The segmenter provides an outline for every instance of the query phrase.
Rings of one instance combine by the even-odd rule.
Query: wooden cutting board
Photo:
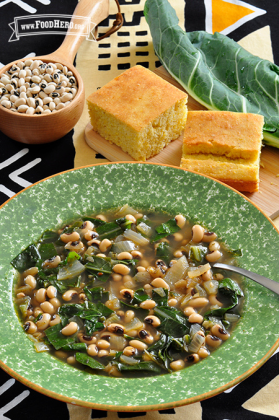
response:
[[[260,188],[258,192],[254,193],[244,193],[244,195],[260,208],[266,215],[273,219],[279,215],[279,149],[267,146],[262,149],[261,157],[260,180]],[[88,145],[96,152],[101,154],[107,159],[112,162],[127,161],[134,161],[134,159],[117,146],[110,143],[94,131],[90,123],[88,123],[85,129],[85,139]],[[181,135],[178,139],[172,142],[160,153],[147,161],[148,162],[167,164],[179,167],[181,158],[183,136]],[[154,72],[183,91],[181,86],[169,75],[162,66]],[[188,96],[188,110],[205,110],[206,108],[201,105],[191,97]]]

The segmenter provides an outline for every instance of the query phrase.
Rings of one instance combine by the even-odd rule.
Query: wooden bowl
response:
[[[61,46],[55,52],[44,56],[34,57],[34,60],[41,60],[46,63],[51,62],[57,62],[67,66],[70,71],[72,71],[77,81],[78,87],[77,93],[73,100],[64,108],[50,114],[30,115],[12,111],[0,105],[0,130],[9,137],[19,142],[27,144],[39,144],[52,142],[62,137],[72,130],[82,114],[85,102],[85,91],[83,81],[80,75],[76,69],[72,64],[77,51],[84,38],[89,16],[92,22],[96,25],[108,17],[109,11],[109,0],[80,0],[74,12],[71,22],[79,24],[80,31],[73,35],[68,32]],[[26,58],[21,60],[17,60],[3,67],[0,72],[0,77],[14,64],[20,61],[30,60],[30,58]],[[81,17],[84,18],[82,23]]]

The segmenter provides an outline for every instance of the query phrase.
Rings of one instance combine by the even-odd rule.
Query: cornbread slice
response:
[[[167,145],[181,134],[186,124],[187,112],[187,94],[183,92],[149,70],[141,66],[137,65],[124,72],[97,91],[91,94],[87,100],[91,125],[103,137],[110,142],[119,146],[136,160],[143,161],[159,153]]]
[[[182,168],[187,169],[210,176],[227,184],[240,191],[253,192],[258,191],[259,187],[259,165],[262,142],[262,134],[264,119],[261,115],[256,114],[238,113],[226,111],[189,111],[188,113],[183,142],[181,164]]]

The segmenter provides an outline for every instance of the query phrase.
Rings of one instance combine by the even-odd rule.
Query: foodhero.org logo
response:
[[[71,21],[72,17],[71,15],[31,15],[25,16],[15,17],[13,22],[8,24],[13,32],[8,42],[16,41],[20,39],[20,37],[26,36],[43,35],[48,34],[65,35],[66,33],[74,35],[78,33],[84,36],[89,40],[96,41],[94,34],[94,30],[96,26],[95,22],[91,22],[90,18],[76,16],[73,22]]]

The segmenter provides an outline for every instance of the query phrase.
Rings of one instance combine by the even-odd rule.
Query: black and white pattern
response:
[[[0,205],[23,189],[44,178],[54,174],[74,167],[75,150],[73,145],[72,132],[56,142],[44,145],[25,145],[14,141],[8,138],[0,132]],[[22,36],[16,40],[10,41],[13,32],[12,25],[16,17],[40,14],[56,14],[71,15],[77,3],[77,0],[0,0],[0,37],[1,41],[0,62],[1,67],[14,60],[22,57],[48,54],[58,48],[63,39],[63,35],[50,35]],[[262,414],[256,411],[244,409],[243,405],[254,396],[259,393],[272,381],[276,380],[279,373],[279,356],[276,352],[268,362],[249,378],[234,388],[213,398],[201,402],[202,420],[274,420],[279,418],[279,412],[274,415]],[[52,419],[70,420],[67,404],[47,397],[27,387],[11,377],[5,372],[0,369],[0,420],[38,420],[47,420]],[[278,27],[277,18],[279,10],[279,2],[275,0],[246,0],[257,7],[266,9],[266,13],[248,22],[228,35],[237,41],[251,32],[266,26],[270,27],[274,58],[279,65]],[[132,20],[126,21],[118,35],[120,63],[117,68],[123,71],[130,67],[130,56],[128,52],[124,52],[129,40],[129,31],[131,27],[137,27],[136,33],[139,37],[137,55],[138,63],[149,67],[148,55],[144,38],[146,34],[140,29],[140,22],[143,16],[143,12],[138,12],[133,15]],[[188,31],[197,30],[205,30],[205,0],[185,0],[185,26]],[[109,71],[111,64],[110,43],[109,39],[102,41],[99,45],[99,71]],[[147,413],[117,413],[117,419],[144,419],[148,417]],[[90,419],[110,419],[110,413],[91,409]],[[159,413],[162,420],[176,420],[176,409],[169,409]],[[120,5],[138,5],[141,0],[120,0]],[[105,21],[104,27],[108,25]]]

